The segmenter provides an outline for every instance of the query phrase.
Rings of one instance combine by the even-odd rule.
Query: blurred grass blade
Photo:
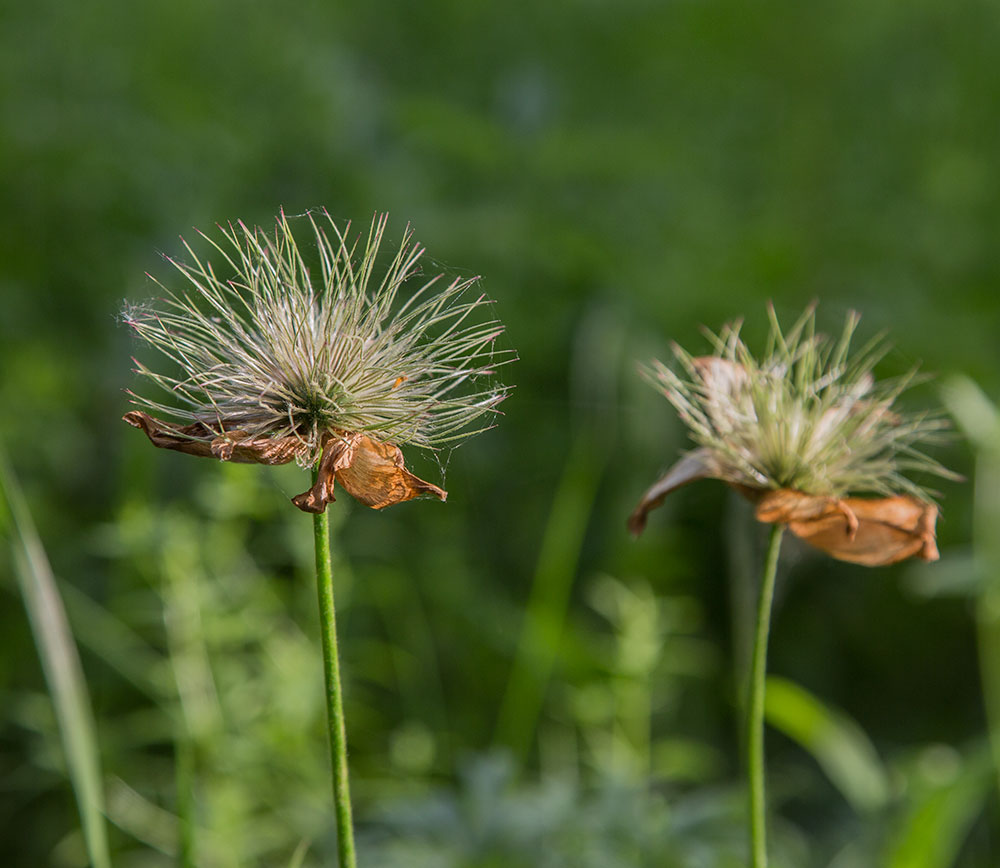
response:
[[[932,782],[911,782],[911,789],[918,790],[897,832],[890,840],[881,864],[888,868],[950,868],[954,865],[974,821],[982,811],[991,782],[991,760],[986,750],[976,750],[964,758],[948,748],[928,748],[922,761],[926,777]]]
[[[941,391],[943,401],[975,449],[975,474],[974,478],[972,568],[970,572],[976,585],[975,609],[981,684],[997,783],[1000,785],[1000,534],[996,533],[1000,525],[1000,411],[970,378],[956,375],[947,380]]]
[[[512,671],[501,703],[495,741],[510,747],[521,761],[529,750],[544,703],[546,689],[557,660],[571,590],[600,483],[611,454],[615,437],[615,421],[609,409],[616,406],[617,373],[624,344],[624,330],[614,311],[595,304],[583,318],[575,334],[570,390],[578,420],[543,536]]]
[[[310,846],[310,841],[307,839],[303,839],[296,848],[288,864],[288,868],[299,868],[303,865]]]
[[[16,572],[36,645],[54,706],[71,781],[75,793],[90,862],[93,868],[110,868],[98,747],[93,717],[82,668],[54,577],[17,480],[7,463],[5,454],[0,450],[0,488],[13,520],[13,548]]]
[[[946,381],[941,390],[942,400],[961,428],[973,443],[977,449],[1000,449],[1000,412],[974,381],[964,376],[953,376]]]
[[[80,646],[96,656],[139,690],[158,703],[162,704],[172,701],[176,696],[175,685],[164,675],[168,671],[163,655],[122,620],[81,591],[69,585],[64,585],[61,590],[63,604],[75,628],[75,638]]]
[[[870,812],[883,806],[887,801],[889,790],[886,772],[871,741],[857,723],[843,713],[830,708],[800,686],[784,679],[772,676],[767,679],[765,714],[769,723],[805,748],[817,761],[827,776],[854,809],[860,812]]]
[[[175,773],[178,826],[178,868],[193,868],[196,864],[195,854],[196,850],[196,833],[194,817],[194,805],[195,751],[186,729],[179,723],[178,728],[179,732],[175,737]]]
[[[111,776],[108,786],[108,817],[117,827],[148,847],[174,860],[178,860],[180,833],[177,816],[153,803],[119,778]]]
[[[512,749],[517,757],[523,760],[528,751],[543,704],[546,688],[556,661],[572,584],[577,569],[586,529],[592,510],[603,466],[584,437],[578,437],[567,460],[544,534],[513,669],[503,699],[499,715],[496,740]]]

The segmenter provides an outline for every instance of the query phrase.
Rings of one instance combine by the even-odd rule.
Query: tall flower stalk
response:
[[[319,614],[326,686],[328,733],[331,750],[332,782],[338,837],[338,855],[341,868],[354,868],[356,860],[348,769],[346,725],[343,708],[343,695],[337,636],[328,514],[324,511],[313,516]]]
[[[657,361],[642,372],[674,406],[697,447],[682,457],[645,493],[628,521],[634,535],[644,529],[649,513],[676,488],[703,477],[723,480],[754,503],[756,519],[772,525],[759,593],[746,706],[746,748],[750,852],[752,868],[767,866],[763,723],[767,649],[775,582],[784,529],[837,559],[869,566],[887,565],[913,556],[936,561],[935,523],[938,509],[928,493],[905,474],[914,471],[950,478],[957,477],[923,452],[923,446],[940,440],[947,423],[934,413],[901,411],[894,402],[917,378],[916,371],[878,383],[872,372],[889,347],[878,337],[852,353],[851,344],[860,317],[850,313],[837,340],[815,332],[815,309],[809,308],[787,332],[782,329],[772,307],[768,307],[771,327],[766,351],[758,360],[742,340],[739,324],[724,327],[719,334],[708,333],[715,354],[695,357],[674,344],[677,371]]]
[[[379,258],[387,217],[375,217],[363,243],[325,214],[305,216],[309,246],[300,245],[289,219],[281,213],[271,233],[239,223],[219,228],[221,238],[202,235],[216,261],[200,258],[187,243],[188,262],[169,260],[187,283],[184,293],[160,285],[166,296],[150,304],[126,306],[122,319],[147,343],[168,359],[168,371],[157,371],[136,360],[136,372],[170,400],[129,393],[137,408],[122,417],[159,447],[225,461],[271,464],[296,463],[313,469],[312,486],[291,500],[298,508],[313,514],[318,594],[340,863],[343,868],[355,866],[345,727],[326,506],[334,501],[337,484],[358,501],[376,510],[426,494],[444,501],[448,492],[406,470],[401,445],[439,450],[490,426],[508,389],[494,381],[495,368],[513,359],[513,352],[495,347],[504,327],[495,319],[482,316],[490,301],[473,290],[479,278],[443,282],[439,276],[419,282],[421,249],[407,228],[399,248],[386,259]],[[418,285],[404,296],[403,287],[412,281]]]
[[[784,525],[777,523],[771,527],[758,599],[746,710],[746,742],[745,753],[747,766],[749,831],[752,866],[759,868],[767,865],[766,834],[766,814],[764,744],[764,709],[768,643],[775,583]]]

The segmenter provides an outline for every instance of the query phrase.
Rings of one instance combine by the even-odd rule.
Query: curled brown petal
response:
[[[324,512],[327,504],[335,501],[334,488],[336,474],[350,464],[353,459],[356,446],[362,435],[352,434],[330,433],[325,442],[315,483],[310,489],[292,498],[292,502],[301,510],[316,514]]]
[[[700,449],[687,454],[676,463],[655,483],[646,491],[628,519],[628,529],[634,536],[638,536],[644,530],[649,512],[661,505],[668,494],[682,486],[697,480],[716,476],[717,472],[708,450]]]
[[[786,524],[795,535],[837,559],[868,566],[884,566],[912,557],[934,562],[939,556],[935,536],[937,508],[934,504],[906,495],[877,498],[838,498],[814,496],[787,489],[763,492],[757,502],[756,517],[763,522]]]
[[[337,479],[351,496],[374,509],[379,509],[409,500],[422,494],[430,494],[442,501],[447,500],[447,491],[417,477],[406,469],[402,452],[397,446],[387,443],[380,443],[362,435],[356,446],[351,463],[337,474]]]
[[[859,522],[855,512],[849,507],[845,499],[826,496],[809,495],[795,489],[761,490],[749,489],[743,492],[747,498],[756,503],[755,516],[757,520],[766,523],[798,523],[803,524],[841,515],[844,520],[847,537],[852,538],[857,534]]]
[[[338,481],[347,493],[364,504],[376,509],[407,501],[422,494],[430,494],[443,501],[448,497],[445,490],[417,477],[406,469],[401,450],[393,444],[376,442],[364,434],[332,430],[326,435],[316,481],[311,488],[291,499],[298,508],[311,513],[323,513],[328,503],[334,502],[334,484]],[[217,429],[201,422],[185,426],[171,425],[140,411],[130,411],[123,418],[127,423],[143,431],[155,446],[197,456],[242,463],[284,464],[304,455],[309,448],[305,442],[294,436],[278,438],[249,436],[241,430],[227,430],[225,419],[220,421]]]
[[[909,495],[874,498],[817,496],[791,489],[765,490],[729,483],[755,505],[755,517],[761,522],[785,524],[799,538],[837,559],[868,566],[884,566],[912,557],[934,562],[939,556],[935,536],[937,506]],[[643,530],[649,511],[659,506],[671,491],[697,479],[717,477],[718,473],[707,450],[696,450],[680,460],[644,494],[628,521],[629,530],[636,536]]]
[[[339,482],[346,492],[360,502],[374,509],[379,509],[409,500],[421,494],[431,494],[443,502],[447,497],[447,492],[439,487],[420,479],[406,470],[401,450],[393,444],[376,442],[363,433],[332,434],[325,445],[316,482],[309,490],[293,498],[293,503],[302,510],[314,513],[324,512],[327,504],[334,501],[334,483]]]
[[[171,425],[140,411],[131,411],[122,417],[129,424],[144,431],[153,445],[192,455],[239,463],[257,463],[269,465],[285,464],[302,455],[308,448],[304,442],[293,436],[278,438],[262,436],[253,437],[240,430],[227,430],[226,420],[220,420],[218,429],[200,422],[184,426]]]

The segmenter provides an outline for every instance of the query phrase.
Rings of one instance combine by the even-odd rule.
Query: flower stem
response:
[[[338,837],[339,868],[355,868],[356,862],[348,773],[346,731],[344,717],[336,630],[328,515],[324,512],[314,515],[314,530],[318,596],[326,689],[328,728],[331,751],[332,779]]]
[[[767,868],[764,768],[764,707],[767,648],[776,572],[784,525],[773,524],[770,534],[759,595],[749,686],[749,696],[747,706],[746,749],[748,773],[751,863],[752,868]]]

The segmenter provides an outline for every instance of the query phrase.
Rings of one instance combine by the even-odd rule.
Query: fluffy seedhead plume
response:
[[[789,524],[796,534],[843,559],[872,564],[890,562],[915,553],[932,560],[935,507],[928,492],[906,475],[913,471],[950,478],[957,477],[922,451],[924,446],[941,440],[948,423],[930,412],[910,413],[895,406],[898,396],[919,379],[915,369],[895,379],[876,381],[872,371],[890,348],[880,335],[853,352],[850,347],[859,321],[857,313],[849,314],[839,338],[831,339],[815,331],[815,309],[811,307],[785,332],[769,305],[770,333],[765,353],[757,359],[740,337],[740,323],[724,327],[718,334],[707,332],[715,354],[696,357],[674,344],[677,371],[657,361],[641,371],[675,407],[698,448],[681,459],[644,496],[629,521],[634,534],[643,529],[647,515],[671,490],[696,479],[711,477],[729,482],[757,504],[758,519]],[[818,543],[820,526],[831,533],[829,544]],[[882,501],[847,497],[855,494],[881,495]],[[889,536],[899,545],[890,552]]]
[[[145,430],[155,445],[228,460],[315,463],[339,442],[341,472],[349,465],[359,442],[369,454],[405,445],[434,449],[453,443],[489,426],[508,389],[494,382],[495,368],[513,359],[513,352],[495,348],[504,327],[488,315],[490,300],[474,290],[478,277],[446,283],[437,275],[404,294],[403,285],[418,278],[422,248],[412,242],[411,229],[377,275],[387,217],[375,217],[365,240],[350,238],[350,225],[340,229],[325,212],[296,219],[310,243],[302,246],[283,212],[271,233],[239,223],[220,228],[220,240],[201,233],[218,261],[202,258],[185,242],[188,262],[169,260],[186,281],[186,292],[176,292],[160,284],[166,296],[151,304],[126,306],[123,317],[141,339],[161,351],[175,365],[172,373],[157,372],[136,360],[136,371],[173,399],[166,402],[130,393],[134,405],[170,419],[165,423],[136,410],[125,420]]]
[[[852,493],[890,494],[904,492],[928,500],[929,494],[905,475],[913,471],[953,477],[920,447],[940,440],[948,422],[929,412],[908,413],[894,405],[898,396],[917,381],[916,369],[891,380],[876,381],[872,370],[891,348],[880,335],[852,353],[849,349],[860,317],[851,311],[837,340],[815,332],[815,310],[811,306],[786,333],[782,330],[772,306],[768,306],[771,328],[766,351],[758,361],[740,337],[740,323],[725,326],[718,334],[707,332],[716,354],[709,357],[694,357],[675,344],[672,348],[680,369],[678,373],[657,361],[643,373],[673,403],[693,439],[715,461],[720,479],[752,488],[789,488],[815,495],[840,497]]]

